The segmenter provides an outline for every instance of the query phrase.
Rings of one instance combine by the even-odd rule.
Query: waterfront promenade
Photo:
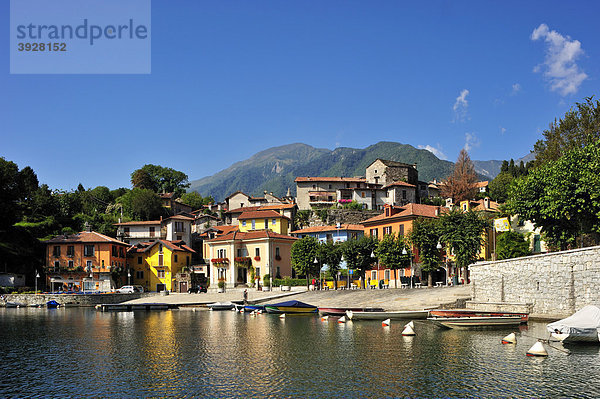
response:
[[[261,303],[283,301],[290,299],[297,300],[321,307],[379,307],[389,310],[416,310],[439,307],[460,300],[471,299],[471,287],[467,286],[411,289],[355,290],[333,290],[307,291],[305,287],[292,287],[293,291],[286,292],[276,289],[271,292],[265,292],[248,289],[248,300],[252,303]],[[241,301],[243,297],[243,289],[230,289],[223,293],[210,292],[197,294],[175,293],[166,296],[158,294],[156,296],[140,298],[128,301],[126,303],[141,303],[156,302],[174,304],[181,306],[203,306],[214,302]]]

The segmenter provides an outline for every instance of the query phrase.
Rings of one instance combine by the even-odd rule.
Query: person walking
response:
[[[247,305],[248,297],[248,290],[246,289],[244,289],[243,296],[243,301],[244,305]]]

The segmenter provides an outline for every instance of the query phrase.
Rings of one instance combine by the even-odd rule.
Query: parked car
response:
[[[206,287],[201,285],[196,285],[198,286],[193,286],[188,289],[188,293],[200,293],[204,292],[205,293],[207,292],[207,288]]]
[[[116,290],[117,293],[140,293],[144,292],[144,290],[142,286],[138,285],[126,285],[128,286],[124,286]]]

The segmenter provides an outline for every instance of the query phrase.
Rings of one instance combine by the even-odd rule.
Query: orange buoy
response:
[[[382,326],[384,326],[385,327],[390,326],[391,323],[391,319],[388,318],[388,319],[382,321]]]
[[[320,318],[322,319],[320,320],[324,321],[328,321],[329,316],[327,315]]]
[[[542,343],[538,341],[527,351],[526,355],[528,356],[543,357],[548,356],[548,354]]]
[[[505,336],[502,340],[502,344],[516,344],[516,337],[515,333],[510,333],[509,335]]]

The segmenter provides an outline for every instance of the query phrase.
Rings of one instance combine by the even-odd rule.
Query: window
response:
[[[402,190],[402,198],[405,199],[407,198],[407,194],[406,190]]]
[[[374,173],[377,174],[379,172],[376,170],[374,170]]]
[[[92,261],[88,260],[87,262],[86,260],[86,267],[88,271],[91,271],[92,267],[93,266]]]
[[[358,237],[358,233],[354,232],[352,233],[351,234],[351,239],[357,239]]]
[[[53,249],[53,254],[55,257],[59,257],[61,252],[61,250],[60,246],[54,246]]]
[[[255,256],[260,257],[260,248],[256,247],[258,248],[255,248]]]
[[[68,246],[67,249],[67,256],[69,257],[73,257],[74,255],[74,246]]]
[[[136,279],[143,279],[144,277],[144,272],[142,271],[136,271]]]
[[[159,253],[163,253],[163,245],[161,244],[159,244]]]
[[[94,249],[95,249],[94,245],[85,245],[84,248],[84,256],[89,257],[93,257],[95,252]]]
[[[252,219],[252,227],[251,227],[254,231],[255,228],[255,223],[256,225],[255,220],[256,219]]]
[[[385,270],[384,275],[384,279],[389,281],[390,279],[390,270],[388,269],[389,270]]]
[[[327,233],[326,236],[326,240],[329,242],[333,241],[333,234],[331,233]]]
[[[377,280],[377,272],[378,271],[375,270],[371,271],[371,280]]]
[[[190,258],[188,255],[186,258],[186,266],[190,266]]]
[[[264,220],[265,228],[266,230],[268,227],[268,219],[266,219]]]
[[[179,234],[176,238],[177,240],[181,241],[183,237],[180,235]]]
[[[225,258],[226,256],[226,249],[220,249],[217,251],[218,257],[219,258]]]
[[[400,224],[402,225],[399,225],[399,231],[398,235],[401,236],[405,235],[404,234],[404,225]]]
[[[275,255],[278,259],[280,256],[280,249],[281,248],[277,247],[275,249]]]
[[[383,233],[384,237],[386,235],[391,235],[392,233],[392,227],[390,226],[388,227],[384,227],[383,229]]]
[[[142,258],[143,257],[139,256],[137,258],[137,264],[142,264]]]
[[[124,234],[125,236],[129,236],[130,232],[130,228],[128,227],[124,227]]]
[[[237,257],[242,257],[242,250],[243,249],[239,248],[237,250]]]
[[[149,235],[150,237],[154,237],[155,235],[155,227],[151,226],[153,227],[149,227]]]
[[[280,266],[276,267],[276,273],[275,277],[279,279],[281,278],[280,271],[280,267],[278,267]]]
[[[346,188],[350,188],[350,184],[348,183],[346,183],[345,186]]]
[[[373,237],[377,238],[378,236],[378,229],[376,228],[370,230],[370,235]]]
[[[56,270],[60,268],[60,263],[59,261],[55,261],[54,264],[54,271],[58,271]]]
[[[316,189],[316,185],[314,183],[312,186],[313,189]]]
[[[365,198],[365,193],[363,190],[361,193],[361,197],[364,198]]]
[[[118,254],[117,246],[113,245],[112,246],[112,256],[117,258]]]
[[[328,189],[332,189],[332,185],[330,183],[328,186]]]
[[[385,210],[385,216],[387,217],[391,216],[389,214],[390,209],[386,207]]]
[[[160,278],[165,278],[165,271],[163,270],[157,270],[157,277]]]
[[[183,222],[175,222],[175,232],[182,232],[186,231],[184,229]]]
[[[70,260],[68,262],[68,266],[71,270],[74,266],[74,261]]]
[[[262,277],[260,273],[260,267],[256,267],[255,270],[256,274],[254,275],[259,278],[261,278]]]
[[[176,254],[174,254],[174,262],[177,263],[178,261],[178,255]]]
[[[125,254],[124,249],[123,247],[119,247],[119,257],[124,258],[125,258]]]
[[[102,259],[101,261],[101,265],[103,268],[105,264],[104,263],[104,259]]]
[[[245,228],[246,224],[246,220],[243,220],[242,222],[242,226],[244,226]]]
[[[272,225],[275,226],[276,224],[276,219],[272,219]]]

